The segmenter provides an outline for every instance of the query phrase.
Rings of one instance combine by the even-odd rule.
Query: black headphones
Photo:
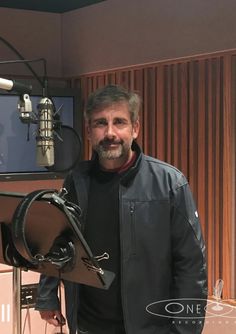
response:
[[[26,266],[29,268],[35,268],[43,261],[49,262],[54,265],[59,269],[63,269],[64,272],[70,270],[74,263],[75,255],[75,248],[73,242],[73,231],[81,233],[80,230],[80,224],[79,219],[81,212],[80,208],[76,205],[70,202],[66,201],[60,193],[53,189],[45,189],[43,190],[36,190],[26,195],[18,205],[13,216],[11,228],[13,245],[14,245],[17,252],[15,257],[14,262],[18,262],[18,266]],[[35,200],[46,200],[57,207],[64,212],[69,222],[69,226],[73,229],[68,229],[60,235],[55,238],[47,255],[39,255],[28,242],[26,236],[26,219],[29,209]]]

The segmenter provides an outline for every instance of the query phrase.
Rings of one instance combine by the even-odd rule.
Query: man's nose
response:
[[[108,124],[106,130],[106,136],[110,138],[113,138],[115,135],[115,131],[113,125],[114,124]]]

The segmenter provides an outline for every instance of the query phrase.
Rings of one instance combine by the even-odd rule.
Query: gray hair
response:
[[[108,85],[101,88],[92,93],[89,97],[85,111],[85,118],[89,123],[94,112],[100,111],[114,104],[119,103],[125,102],[127,103],[131,121],[133,125],[133,123],[138,120],[139,116],[139,112],[141,104],[141,100],[138,94],[135,93],[128,90],[123,87],[116,85]]]

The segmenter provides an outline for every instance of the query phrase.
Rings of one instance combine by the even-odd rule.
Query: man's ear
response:
[[[136,139],[138,136],[140,128],[140,124],[139,120],[138,120],[134,122],[133,125],[133,139]]]

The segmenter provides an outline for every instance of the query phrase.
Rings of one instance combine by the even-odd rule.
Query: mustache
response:
[[[121,145],[123,144],[123,140],[117,140],[106,138],[102,140],[99,142],[100,147],[101,146],[112,145],[121,144]]]

